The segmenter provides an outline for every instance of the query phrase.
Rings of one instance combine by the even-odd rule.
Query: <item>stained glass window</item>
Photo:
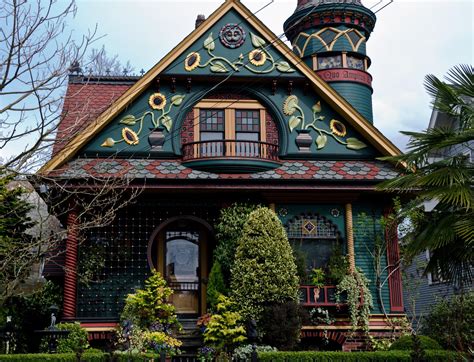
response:
[[[347,56],[347,64],[348,68],[351,68],[360,70],[364,70],[364,63],[363,59],[351,56]]]
[[[252,110],[235,110],[235,124],[237,132],[259,132],[260,128],[260,112]]]
[[[342,58],[339,54],[335,56],[318,57],[318,68],[319,70],[324,69],[338,68],[342,68]]]
[[[200,117],[201,131],[224,131],[224,110],[206,109],[200,109]]]

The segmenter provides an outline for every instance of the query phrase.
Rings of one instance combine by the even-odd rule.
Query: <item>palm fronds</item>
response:
[[[428,75],[425,80],[425,86],[428,92],[432,96],[434,109],[450,116],[452,123],[450,127],[428,129],[422,132],[401,132],[410,137],[407,153],[399,156],[383,158],[407,166],[402,175],[379,185],[379,189],[393,192],[414,194],[414,198],[401,206],[400,215],[409,215],[416,211],[418,216],[420,207],[426,201],[437,201],[434,209],[413,221],[413,229],[407,241],[406,250],[408,256],[414,256],[429,249],[432,256],[425,271],[440,272],[443,278],[457,284],[472,280],[472,273],[474,266],[474,165],[462,150],[473,151],[474,141],[474,67],[470,65],[459,65],[450,70],[446,77],[449,84],[432,75]]]

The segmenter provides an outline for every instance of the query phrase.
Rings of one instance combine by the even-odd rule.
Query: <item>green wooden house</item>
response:
[[[46,267],[46,272],[64,279],[64,320],[79,320],[91,333],[91,338],[107,338],[107,334],[116,324],[126,295],[141,286],[153,267],[161,272],[175,291],[172,301],[182,319],[190,320],[206,313],[206,287],[216,241],[214,227],[220,210],[236,201],[259,202],[274,210],[287,230],[289,241],[305,255],[306,269],[324,268],[336,247],[348,256],[351,268],[360,268],[370,279],[375,302],[370,321],[370,333],[381,337],[393,328],[388,320],[404,315],[397,238],[382,229],[376,221],[391,208],[391,196],[375,191],[376,183],[397,176],[397,170],[389,163],[378,160],[381,156],[396,155],[400,152],[375,126],[372,114],[370,60],[366,53],[366,43],[375,25],[375,15],[358,1],[298,0],[297,8],[284,24],[285,32],[293,47],[292,51],[238,0],[227,0],[206,19],[199,17],[194,31],[142,77],[98,77],[71,75],[64,106],[64,116],[59,127],[52,158],[40,171],[70,184],[86,184],[93,178],[129,178],[130,185],[144,188],[135,203],[123,208],[110,226],[87,232],[84,242],[78,247],[75,227],[79,210],[71,210],[67,219],[69,233],[65,248],[66,273]],[[302,338],[310,343],[322,338],[324,331],[337,349],[350,350],[362,348],[363,341],[349,334],[350,322],[344,309],[336,309],[335,286],[330,284],[317,291],[310,285],[301,285],[301,302],[305,308],[324,307],[340,312],[335,324],[328,326],[303,325]],[[100,251],[105,261],[91,284],[80,283],[75,272],[81,261]],[[384,271],[379,277],[386,281],[378,294],[371,250],[377,237],[382,238],[385,248],[381,261]]]

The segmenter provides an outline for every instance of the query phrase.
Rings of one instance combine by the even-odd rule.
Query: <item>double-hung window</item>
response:
[[[266,113],[265,109],[259,102],[252,100],[214,100],[213,99],[200,101],[194,108],[194,140],[195,142],[194,153],[202,157],[258,157],[265,156],[266,150],[261,143],[266,141],[266,130],[265,125]]]

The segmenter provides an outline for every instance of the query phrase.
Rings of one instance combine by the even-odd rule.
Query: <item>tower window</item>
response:
[[[338,68],[342,68],[342,56],[340,55],[336,55],[334,56],[318,57],[318,69],[320,70],[325,69]]]
[[[364,63],[363,59],[351,56],[347,56],[347,67],[349,68],[361,70],[365,70]]]

